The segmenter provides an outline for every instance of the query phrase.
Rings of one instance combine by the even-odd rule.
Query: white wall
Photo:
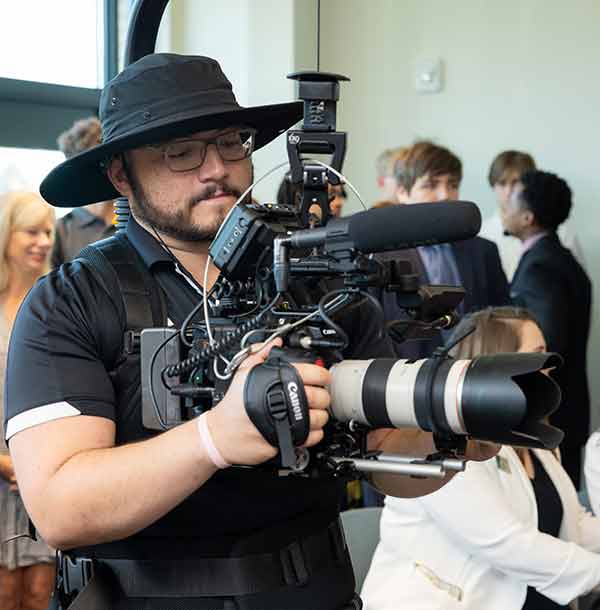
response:
[[[484,216],[493,212],[493,198],[486,181],[488,165],[496,153],[509,147],[531,151],[541,168],[556,172],[567,180],[576,195],[572,222],[581,239],[598,303],[600,284],[600,81],[598,77],[600,61],[600,2],[593,0],[503,0],[462,0],[458,3],[435,0],[327,0],[322,2],[322,69],[349,75],[353,81],[343,87],[339,125],[350,132],[349,150],[345,170],[371,202],[376,199],[374,158],[386,147],[407,144],[417,138],[431,138],[455,151],[463,160],[465,173],[461,195],[480,204]],[[440,94],[417,94],[413,88],[413,64],[418,57],[441,57],[445,64],[446,86]],[[594,321],[589,370],[595,409],[595,424],[600,426],[600,375],[596,374],[600,361],[600,321]]]
[[[171,2],[172,48],[175,52],[207,55],[217,59],[231,82],[238,101],[242,106],[250,106],[291,101],[295,99],[294,83],[285,76],[295,70],[295,50],[294,11],[297,0],[228,0],[221,2],[210,0],[176,0]],[[255,173],[257,178],[273,166],[287,160],[284,138],[280,137],[254,155]],[[253,194],[261,201],[272,200],[285,170],[282,169],[257,187]]]
[[[246,60],[248,45],[248,0],[228,0],[224,2],[216,2],[208,0],[173,0],[169,3],[171,10],[171,42],[173,52],[194,55],[205,55],[216,58],[231,82],[239,102],[243,104],[247,96],[248,83],[246,65]]]
[[[409,143],[418,138],[431,138],[455,151],[464,162],[463,197],[479,203],[485,217],[493,211],[493,199],[485,178],[491,158],[506,147],[531,151],[541,168],[555,171],[568,181],[576,195],[572,222],[581,239],[592,280],[600,278],[600,117],[599,40],[600,4],[597,0],[506,0],[499,2],[492,0],[321,0],[321,69],[349,75],[353,82],[342,85],[338,127],[350,133],[345,171],[369,202],[379,198],[376,190],[374,159],[385,148]],[[242,105],[293,100],[294,88],[284,77],[289,71],[315,68],[316,0],[172,0],[171,19],[173,50],[204,53],[218,57],[231,80]],[[413,89],[413,63],[419,57],[441,57],[445,66],[445,86],[441,94],[419,95]],[[593,374],[600,364],[600,322],[594,322],[590,365],[593,399],[600,409],[600,375]],[[282,138],[256,155],[257,174],[286,157]],[[261,200],[272,197],[279,176],[255,192]],[[358,210],[357,202],[349,202],[349,211]],[[600,280],[594,293],[598,302]],[[595,424],[600,426],[600,415],[596,414]]]

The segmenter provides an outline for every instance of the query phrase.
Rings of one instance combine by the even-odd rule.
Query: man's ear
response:
[[[117,191],[123,196],[129,198],[132,193],[131,185],[125,171],[122,154],[113,157],[109,163],[107,170],[107,176]]]
[[[536,225],[537,223],[535,216],[533,212],[529,210],[524,210],[522,216],[523,224],[528,228]]]
[[[408,203],[410,200],[410,195],[409,193],[404,186],[400,185],[398,185],[395,192],[396,196],[396,200],[400,203]]]

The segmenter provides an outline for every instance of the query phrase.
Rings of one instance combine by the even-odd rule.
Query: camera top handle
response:
[[[290,182],[301,187],[300,219],[303,225],[308,227],[309,210],[312,205],[319,205],[321,212],[321,223],[326,224],[330,216],[328,184],[339,185],[341,181],[336,174],[320,165],[302,161],[301,154],[332,154],[329,164],[340,173],[345,158],[347,133],[336,131],[336,113],[340,90],[340,81],[349,81],[349,77],[331,73],[305,71],[289,74],[288,78],[298,81],[298,97],[305,104],[302,129],[287,131],[287,151],[290,164]]]

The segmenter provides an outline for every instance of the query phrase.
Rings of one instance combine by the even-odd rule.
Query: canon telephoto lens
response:
[[[562,432],[548,423],[546,417],[560,405],[560,391],[556,383],[542,371],[558,366],[561,361],[559,355],[546,353],[511,353],[479,357],[472,360],[455,360],[448,358],[433,358],[414,361],[387,359],[361,360],[345,360],[333,366],[331,390],[333,417],[344,422],[353,420],[373,428],[418,428],[444,435],[467,435],[473,438],[518,446],[556,448],[564,436]]]

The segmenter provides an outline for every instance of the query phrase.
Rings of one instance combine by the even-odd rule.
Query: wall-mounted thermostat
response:
[[[423,58],[417,60],[415,63],[414,82],[416,91],[420,93],[436,93],[442,91],[443,81],[443,67],[442,60],[438,58]]]

